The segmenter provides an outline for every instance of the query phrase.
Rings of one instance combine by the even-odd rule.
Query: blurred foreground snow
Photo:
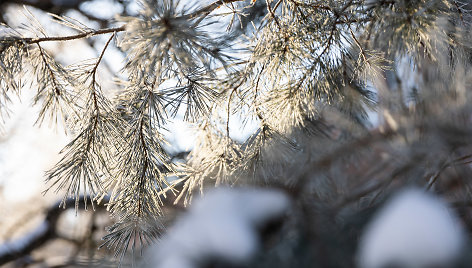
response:
[[[419,189],[410,189],[399,193],[378,213],[367,227],[360,244],[359,253],[359,267],[366,268],[398,267],[409,268],[444,267],[451,267],[451,265],[461,253],[465,244],[465,233],[456,216],[441,200]]]
[[[153,247],[148,251],[146,259],[148,267],[162,267],[185,268],[199,267],[202,262],[211,259],[218,259],[234,263],[243,263],[251,258],[257,251],[259,244],[257,228],[274,219],[283,216],[289,207],[289,199],[281,191],[260,189],[239,189],[219,188],[205,194],[203,198],[197,200],[181,218],[169,229],[167,234]]]

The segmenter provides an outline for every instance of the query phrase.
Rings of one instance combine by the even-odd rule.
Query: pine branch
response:
[[[72,72],[72,75],[77,75],[77,79],[81,86],[89,85],[87,89],[83,90],[86,95],[86,109],[84,118],[78,118],[80,126],[80,133],[62,151],[66,151],[64,156],[54,168],[47,172],[47,181],[52,183],[49,188],[45,192],[56,186],[56,192],[62,189],[66,189],[66,193],[63,200],[70,196],[76,198],[76,207],[78,206],[80,191],[83,186],[84,195],[89,194],[95,198],[99,197],[105,190],[102,185],[101,176],[109,172],[109,166],[112,159],[113,148],[119,146],[114,139],[119,136],[116,126],[117,120],[113,114],[114,113],[108,101],[102,94],[99,89],[96,79],[96,74],[100,63],[106,50],[114,37],[114,33],[106,43],[99,57],[93,65],[91,71],[85,72],[80,68]],[[94,199],[91,200],[92,208],[94,205]],[[87,109],[92,106],[94,109]]]

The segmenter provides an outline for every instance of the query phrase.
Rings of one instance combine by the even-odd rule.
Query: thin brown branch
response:
[[[97,62],[92,71],[93,77],[93,82],[95,82],[96,78],[96,74],[98,67],[98,66],[102,60],[105,52],[111,42],[115,36],[116,35],[116,31],[114,31],[112,35],[108,40],[105,45],[97,61]]]
[[[95,112],[96,113],[94,117],[93,129],[96,130],[98,123],[99,119],[98,119],[100,114],[99,112],[99,108],[97,95],[96,82],[96,75],[98,67],[102,59],[107,48],[114,37],[116,32],[114,32],[105,45],[97,61],[97,62],[92,70],[92,80],[91,84],[92,94],[94,104]],[[93,134],[88,140],[85,152],[83,153],[89,152],[90,147],[95,137]]]
[[[255,86],[255,90],[253,102],[255,106],[255,109],[257,117],[261,120],[262,125],[264,125],[264,119],[256,101],[257,101],[257,97],[259,92],[259,83],[262,76],[262,74],[266,66],[264,65],[263,65],[258,75],[258,77]]]
[[[459,15],[459,17],[462,23],[464,23],[464,18],[462,10],[459,6],[457,2],[458,1],[452,1],[452,2],[456,9]]]
[[[226,128],[227,136],[229,139],[229,135],[230,131],[229,129],[230,113],[230,107],[232,98],[237,89],[243,84],[245,80],[243,79],[241,79],[241,82],[233,88],[229,96],[227,107],[227,115]]]
[[[434,184],[435,184],[439,177],[442,172],[448,168],[455,165],[462,165],[469,164],[469,161],[466,161],[472,157],[472,155],[468,154],[467,155],[457,158],[451,161],[446,162],[440,167],[438,171],[437,171],[430,177],[426,190],[430,190]]]
[[[271,5],[269,1],[270,0],[266,0],[266,3],[267,9],[269,13],[274,20],[276,24],[280,31],[281,30],[282,30],[281,26],[278,19],[274,13],[274,12],[271,7]]]
[[[24,38],[19,41],[29,44],[34,44],[42,42],[61,41],[67,41],[79,39],[92,37],[93,36],[105,34],[112,33],[122,32],[126,30],[126,25],[121,25],[123,26],[97,30],[93,30],[81,33],[75,35],[63,36],[46,37],[28,38]],[[183,16],[180,18],[186,19],[190,19],[194,18],[203,14],[205,16],[209,14],[224,4],[242,1],[243,0],[228,0],[224,1],[220,0],[221,1],[217,1],[194,12]]]
[[[124,24],[123,26],[98,30],[94,30],[74,35],[66,36],[45,37],[33,38],[24,38],[20,40],[21,42],[29,44],[34,44],[42,42],[61,41],[67,41],[79,39],[92,37],[93,36],[111,33],[121,32],[126,30],[126,28]]]
[[[38,42],[37,45],[39,49],[40,54],[44,64],[48,71],[51,77],[51,79],[56,95],[60,95],[61,94],[56,77],[54,74],[54,73],[46,58],[45,52],[44,51]]]
[[[243,1],[244,0],[220,0],[212,3],[191,13],[184,16],[182,18],[192,19],[197,17],[201,15],[204,17],[208,15],[215,10],[225,4],[226,4]]]
[[[143,131],[144,120],[143,116],[140,121],[139,130],[139,136],[141,143],[142,148],[143,146],[144,156],[145,158],[141,173],[141,175],[139,179],[139,191],[137,203],[137,214],[138,218],[142,218],[144,214],[143,209],[143,204],[142,198],[144,194],[143,189],[144,191],[144,185],[146,178],[146,171],[148,170],[149,160],[149,154],[145,139]]]

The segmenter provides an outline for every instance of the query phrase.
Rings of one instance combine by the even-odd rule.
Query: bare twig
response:
[[[84,38],[88,38],[93,36],[111,33],[113,33],[125,31],[126,27],[124,25],[119,27],[96,30],[86,32],[74,35],[66,36],[47,37],[31,38],[26,38],[20,39],[20,41],[29,44],[34,44],[42,42],[61,41],[66,41],[79,39]]]

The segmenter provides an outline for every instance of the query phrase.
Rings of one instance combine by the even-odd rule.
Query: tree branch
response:
[[[19,40],[21,41],[28,44],[34,44],[42,42],[59,41],[66,41],[78,39],[91,37],[93,36],[111,33],[113,33],[125,31],[125,25],[123,25],[123,26],[98,30],[89,31],[82,33],[74,35],[66,36],[46,37],[34,38],[24,38]]]
[[[35,249],[39,248],[47,242],[58,237],[56,231],[59,218],[66,210],[61,207],[61,200],[47,209],[45,219],[36,229],[22,237],[14,241],[8,242],[0,245],[0,266],[9,262],[27,255]],[[65,201],[65,205],[70,206],[74,205],[76,201],[74,198],[70,198]],[[80,209],[85,209],[84,198],[79,198],[80,202]],[[108,197],[107,197],[99,207],[105,209],[104,203],[108,202]]]

